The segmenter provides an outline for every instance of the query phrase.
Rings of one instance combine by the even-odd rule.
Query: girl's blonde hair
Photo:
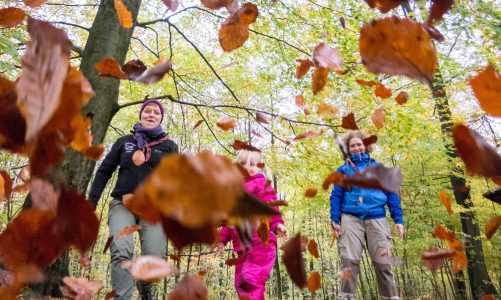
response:
[[[257,163],[262,163],[262,157],[261,152],[256,151],[252,151],[244,149],[240,149],[242,150],[239,150],[236,157],[237,161],[241,159],[242,159],[246,160],[247,164],[254,157],[258,158],[257,159]],[[273,176],[269,169],[264,166],[258,168],[261,169],[262,173],[267,179],[271,180]]]
[[[369,137],[360,131],[359,130],[355,130],[348,133],[344,136],[342,140],[346,148],[346,150],[349,150],[349,143],[351,139],[355,138],[359,138],[363,141],[365,139]],[[365,146],[365,152],[367,153],[371,153],[373,150],[372,144],[368,146]]]

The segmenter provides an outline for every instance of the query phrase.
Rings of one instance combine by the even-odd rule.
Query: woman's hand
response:
[[[335,234],[336,239],[340,239],[339,238],[341,234],[341,226],[339,224],[333,223],[335,222],[331,220],[331,227],[333,231],[334,236]]]
[[[214,250],[213,248],[214,253],[218,256],[222,256],[224,254],[224,250],[225,246],[223,243],[219,242],[218,241],[215,245]]]
[[[284,224],[279,224],[276,229],[275,231],[278,236],[279,237],[285,239],[288,237],[288,231]]]
[[[403,224],[395,224],[394,228],[395,230],[398,234],[401,240],[402,238],[403,240],[404,234],[404,228]]]

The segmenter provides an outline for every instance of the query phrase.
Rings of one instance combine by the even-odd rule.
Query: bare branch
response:
[[[85,27],[81,25],[71,23],[62,21],[54,21],[50,23],[65,25],[79,28],[84,30],[88,32],[90,31],[90,28]]]

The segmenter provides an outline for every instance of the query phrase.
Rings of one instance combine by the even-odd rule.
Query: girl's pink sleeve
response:
[[[261,199],[266,203],[276,200],[277,200],[277,194],[272,185],[267,183],[264,187],[263,192],[260,198]],[[270,230],[274,232],[279,224],[284,224],[283,217],[279,214],[270,217],[269,221],[270,223]],[[278,207],[274,207],[275,211],[279,211]]]
[[[219,241],[225,245],[230,241],[232,240],[232,230],[227,226],[222,226],[222,227],[219,231]]]

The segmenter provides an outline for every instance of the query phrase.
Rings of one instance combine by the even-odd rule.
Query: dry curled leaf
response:
[[[377,83],[372,80],[368,81],[359,79],[356,79],[356,83],[360,85],[361,86],[372,87],[376,85]]]
[[[121,70],[126,74],[127,74],[128,79],[132,80],[136,80],[140,75],[144,73],[147,69],[146,65],[140,60],[135,59],[137,60],[131,60],[127,62],[122,66]]]
[[[307,116],[312,114],[311,109],[307,106],[306,105],[303,109],[304,114]]]
[[[377,129],[381,129],[384,126],[385,122],[385,114],[383,110],[383,109],[380,108],[375,110],[371,118],[371,119],[373,123]]]
[[[485,234],[487,239],[490,240],[494,234],[498,229],[501,225],[501,216],[494,216],[487,221],[485,225]]]
[[[312,198],[316,196],[318,191],[316,188],[312,187],[311,187],[307,189],[304,194],[305,197]]]
[[[286,268],[287,272],[296,286],[302,289],[307,285],[307,281],[304,260],[302,256],[301,243],[301,236],[298,232],[298,234],[291,238],[283,244],[281,248],[283,252],[282,257],[282,261]]]
[[[342,117],[342,123],[341,127],[345,129],[356,130],[358,129],[355,118],[353,113],[349,113],[348,115]]]
[[[160,257],[152,256],[146,256],[140,256],[132,261],[125,261],[124,266],[129,269],[132,276],[136,279],[150,282],[154,282],[162,279],[167,278],[175,274],[177,270],[173,264],[164,260]]]
[[[0,170],[0,202],[2,201],[4,197],[9,198],[13,190],[12,187],[12,180],[7,172],[3,170]]]
[[[307,285],[309,291],[313,293],[320,289],[321,285],[321,277],[319,272],[311,272],[308,278]]]
[[[313,63],[310,59],[306,58],[307,59],[296,59],[296,61],[298,64],[296,67],[296,71],[295,75],[297,79],[299,79],[303,77],[309,70],[313,65]]]
[[[96,64],[96,69],[97,69],[100,76],[104,76],[116,78],[121,79],[129,79],[128,75],[124,72],[118,63],[118,62],[113,59],[111,59],[107,58],[102,60]]]
[[[133,22],[132,17],[132,15],[125,5],[122,1],[123,0],[114,0],[114,4],[119,22],[122,27],[127,29],[132,27]]]
[[[267,218],[261,218],[261,221],[257,229],[257,233],[260,240],[262,244],[267,245],[269,244],[269,236],[270,228],[269,219]]]
[[[407,0],[364,0],[371,8],[375,8],[379,10],[382,13],[386,13],[390,11],[392,9],[396,8],[406,1]]]
[[[216,125],[224,131],[227,131],[236,127],[237,125],[237,121],[233,118],[228,116],[224,116],[218,121]]]
[[[164,62],[156,65],[152,68],[146,71],[134,80],[138,82],[145,84],[150,84],[155,83],[159,81],[163,78],[166,73],[168,73],[172,66],[171,62],[170,61],[166,61]]]
[[[441,190],[439,193],[439,196],[440,200],[444,206],[447,210],[447,211],[450,216],[453,212],[452,207],[451,200],[449,196],[445,190]]]
[[[0,107],[3,109],[0,109],[0,148],[5,149],[14,153],[24,153],[26,152],[24,139],[26,130],[26,122],[19,109],[16,104],[17,96],[14,83],[0,76]]]
[[[319,68],[315,68],[315,69],[311,76],[312,76],[312,91],[314,95],[321,91],[325,86],[327,83],[329,71],[328,69],[321,67],[317,67]]]
[[[21,24],[25,17],[25,14],[23,10],[15,7],[8,7],[6,8],[0,9],[0,27],[6,28],[10,28],[15,27]]]
[[[480,105],[485,112],[493,116],[501,117],[501,77],[498,71],[494,67],[493,65],[490,65],[478,73],[475,77],[469,78],[469,82],[477,99],[478,99]]]
[[[334,71],[340,69],[342,65],[342,60],[337,50],[331,46],[325,43],[321,42],[314,48],[312,58],[315,67],[321,67],[330,70]]]
[[[311,138],[318,137],[322,136],[323,132],[323,130],[321,129],[318,131],[308,131],[301,133],[297,135],[293,138],[294,141],[301,140],[307,138]]]
[[[359,45],[362,62],[369,71],[376,74],[399,75],[407,76],[418,80],[425,83],[431,83],[434,74],[436,69],[437,61],[436,50],[428,33],[421,24],[406,18],[401,19],[395,16],[391,16],[364,24],[360,32]]]
[[[402,182],[402,174],[399,168],[387,168],[381,165],[377,165],[375,166],[371,166],[366,168],[363,172],[354,174],[354,175],[346,177],[345,180],[346,184],[369,188],[381,189],[385,191],[393,192],[398,193]]]
[[[400,105],[404,105],[408,100],[408,94],[404,91],[400,91],[397,95],[395,99],[396,102]]]
[[[307,248],[309,253],[314,257],[317,258],[321,257],[320,256],[318,249],[318,246],[315,240],[311,239],[308,242]]]

